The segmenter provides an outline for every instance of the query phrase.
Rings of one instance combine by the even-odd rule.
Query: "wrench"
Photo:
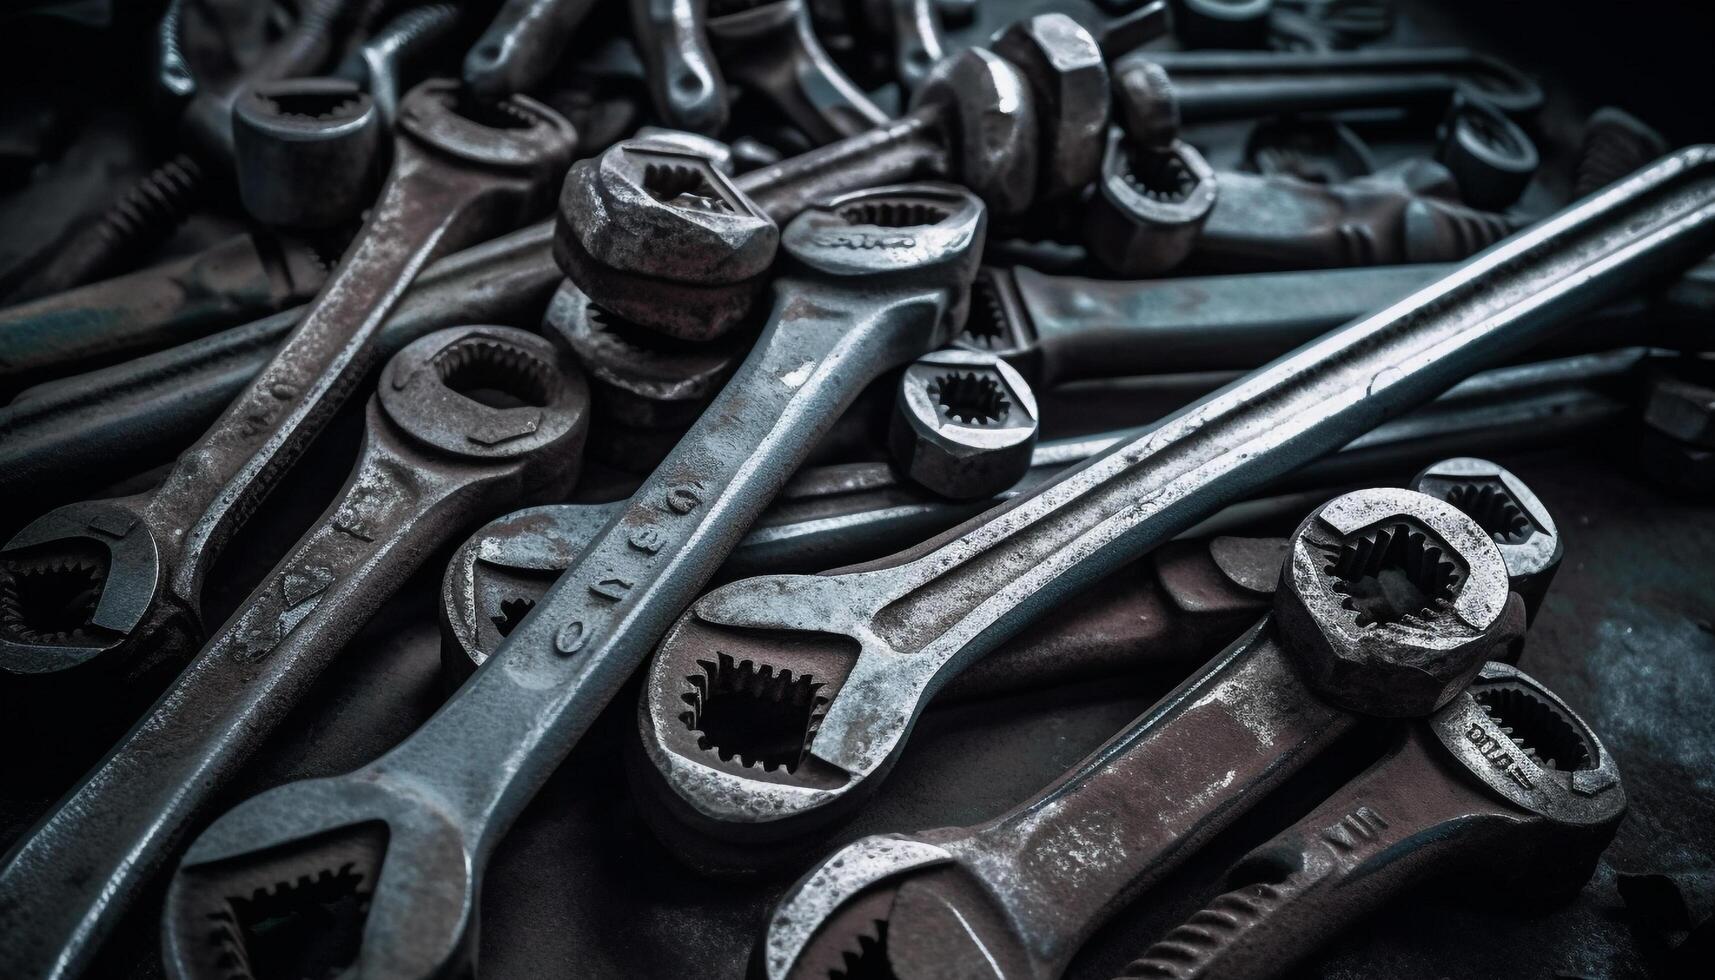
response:
[[[1008,492],[987,501],[949,502],[913,487],[885,463],[847,464],[810,468],[796,475],[727,559],[716,580],[727,581],[768,571],[809,572],[875,559],[938,534],[997,503],[1029,491],[1135,434],[1124,431],[1043,443],[1036,448],[1030,472]],[[1452,389],[1429,406],[1382,425],[1325,460],[1307,465],[1277,489],[1342,487],[1411,467],[1446,453],[1538,447],[1582,434],[1626,415],[1629,406],[1590,387],[1603,379],[1630,376],[1642,360],[1641,352],[1631,351],[1485,372]],[[455,684],[481,664],[622,506],[618,504],[553,504],[529,508],[490,522],[463,544],[450,562],[442,584],[440,614],[444,671]],[[1527,537],[1518,552],[1538,573],[1559,539],[1546,513],[1532,518],[1534,543]],[[1241,504],[1223,511],[1182,535],[1224,533],[1257,516],[1258,507]],[[948,682],[954,687],[1004,654],[1004,647]],[[1534,497],[1521,485],[1506,491],[1534,515]],[[1445,480],[1439,487],[1448,491],[1465,483]],[[1513,549],[1502,547],[1510,567]]]
[[[1517,890],[1531,896],[1568,897],[1588,879],[1627,808],[1616,762],[1583,720],[1540,682],[1503,663],[1491,662],[1468,689],[1431,717],[1408,727],[1383,758],[1298,822],[1240,860],[1229,875],[1231,888],[1171,931],[1123,971],[1123,977],[1186,980],[1193,977],[1260,978],[1279,976],[1322,944],[1414,884],[1455,873],[1497,899]]]
[[[594,5],[594,0],[506,0],[490,25],[467,53],[462,69],[462,78],[469,90],[481,98],[496,99],[533,89],[546,80],[559,61],[568,42]]]
[[[1169,539],[1220,506],[1339,446],[1477,368],[1548,337],[1564,320],[1621,294],[1639,279],[1672,272],[1697,258],[1715,230],[1715,149],[1687,149],[1491,248],[1424,289],[1276,360],[1064,475],[924,545],[866,565],[820,576],[767,576],[730,583],[702,597],[668,634],[654,660],[639,717],[647,781],[686,828],[721,840],[782,840],[827,825],[871,792],[897,755],[924,704],[946,680],[1077,589]],[[813,729],[806,727],[801,765],[764,772],[704,751],[682,716],[709,651],[716,649],[800,677],[811,675],[827,702]]]
[[[849,956],[891,968],[896,977],[1058,977],[1083,941],[1114,909],[1151,886],[1369,714],[1407,718],[1425,715],[1456,697],[1495,648],[1523,628],[1519,602],[1509,599],[1501,558],[1482,528],[1444,502],[1404,490],[1367,490],[1336,498],[1311,515],[1294,535],[1271,615],[1031,800],[979,826],[861,839],[832,854],[789,890],[771,918],[759,957],[769,980],[827,976]]]
[[[294,783],[256,797],[219,819],[192,845],[169,889],[164,939],[169,971],[180,977],[225,976],[227,956],[274,956],[238,898],[281,882],[281,915],[313,911],[317,899],[290,884],[326,870],[367,898],[360,940],[326,953],[358,974],[427,977],[474,971],[477,904],[486,857],[525,805],[826,429],[870,379],[944,341],[980,258],[985,209],[970,193],[945,185],[912,185],[846,195],[798,217],[781,236],[795,269],[777,281],[774,314],[736,376],[675,449],[496,653],[429,722],[381,759],[348,776]]]
[[[707,0],[630,0],[634,42],[646,66],[646,74],[656,110],[666,126],[713,137],[725,127],[729,113],[728,96],[706,32]]]
[[[376,353],[375,335],[416,274],[434,257],[512,226],[544,204],[551,183],[567,164],[576,136],[552,110],[520,97],[483,110],[479,120],[455,110],[456,89],[449,83],[427,82],[412,91],[401,107],[392,174],[364,228],[298,325],[220,418],[179,460],[160,487],[137,497],[66,505],[33,521],[0,550],[0,584],[8,598],[0,614],[0,668],[19,682],[57,678],[81,692],[80,678],[134,681],[155,671],[175,669],[194,648],[203,631],[199,609],[203,577],[222,547],[365,375]]]
[[[35,829],[11,849],[0,869],[0,931],[13,939],[0,954],[0,971],[10,976],[69,977],[84,973],[116,922],[175,850],[194,821],[290,712],[330,660],[425,558],[470,522],[509,504],[565,492],[574,479],[587,424],[588,391],[574,366],[543,339],[510,327],[464,327],[422,337],[390,361],[368,409],[364,448],[338,500],[181,674],[153,709]],[[505,392],[515,405],[494,407],[473,399],[485,389]]]
[[[888,116],[829,58],[812,29],[804,0],[751,0],[747,2],[717,2],[706,28],[726,76],[766,97],[814,143],[822,144],[853,136],[887,123]]]
[[[200,252],[144,270],[37,299],[0,311],[0,384],[12,388],[183,343],[224,327],[307,300],[322,285],[330,265],[315,249],[295,240],[259,232],[232,237]]]
[[[1512,116],[1523,116],[1539,109],[1544,99],[1540,86],[1503,61],[1463,49],[1413,48],[1341,52],[1151,51],[1141,55],[1167,69],[1177,89],[1184,121],[1191,122],[1365,108],[1444,108],[1455,93],[1465,92],[1487,101]]]

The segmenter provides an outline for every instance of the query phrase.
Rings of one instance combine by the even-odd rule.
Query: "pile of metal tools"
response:
[[[15,745],[0,794],[0,978],[756,977],[771,980],[1702,975],[1715,955],[1715,624],[1715,510],[1715,144],[1715,115],[1593,95],[1565,66],[1518,62],[1485,46],[1485,16],[1407,0],[490,0],[90,0],[28,4],[10,14],[12,76],[98,78],[0,93],[0,723]]]

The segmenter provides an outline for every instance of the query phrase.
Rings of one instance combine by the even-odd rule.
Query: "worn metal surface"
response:
[[[338,499],[181,674],[158,703],[30,834],[10,849],[0,870],[0,930],[17,940],[0,951],[0,970],[13,977],[72,977],[85,972],[116,921],[176,852],[197,817],[304,696],[322,670],[421,563],[475,519],[516,503],[564,494],[573,481],[588,422],[588,392],[577,370],[541,338],[510,328],[468,327],[433,333],[409,346],[389,363],[368,412],[363,451]],[[493,407],[466,395],[503,392]]]
[[[1118,905],[1146,890],[1354,726],[1360,717],[1323,699],[1344,694],[1360,670],[1386,677],[1413,663],[1446,662],[1451,673],[1470,680],[1495,646],[1523,627],[1505,614],[1509,594],[1500,555],[1482,528],[1449,505],[1409,490],[1366,490],[1343,495],[1321,508],[1298,528],[1274,604],[1275,611],[1103,746],[1031,799],[983,824],[859,840],[824,859],[785,893],[757,952],[761,973],[769,978],[816,977],[866,961],[899,974],[1051,978],[1060,975],[1082,942]],[[1324,635],[1362,628],[1369,660],[1332,687],[1302,669],[1320,663]],[[1445,576],[1401,553],[1366,562],[1368,539],[1409,529],[1422,536],[1456,574]],[[1385,603],[1355,608],[1320,600],[1325,591],[1364,596],[1390,573],[1408,578],[1421,594],[1394,593]],[[1299,555],[1329,532],[1342,557],[1305,566]],[[1215,763],[1187,766],[1188,757]],[[1308,608],[1307,621],[1290,615]]]
[[[496,109],[492,127],[456,113],[448,85],[430,82],[415,90],[403,106],[392,174],[368,222],[307,313],[220,418],[179,460],[160,487],[136,497],[68,505],[50,512],[19,531],[0,553],[0,573],[13,582],[27,576],[88,575],[97,587],[79,622],[60,623],[58,609],[38,606],[25,594],[0,617],[0,666],[11,683],[7,693],[23,712],[57,686],[61,695],[127,684],[180,665],[203,634],[199,608],[204,578],[223,546],[366,374],[376,355],[374,337],[417,273],[434,257],[516,224],[539,207],[548,185],[573,151],[575,136],[559,115],[521,96]]]
[[[985,210],[968,192],[945,185],[910,185],[843,196],[794,220],[782,239],[798,270],[777,282],[774,314],[734,379],[587,550],[440,713],[386,755],[346,777],[292,784],[254,798],[217,820],[192,845],[172,881],[163,928],[169,968],[178,976],[221,976],[226,945],[210,943],[207,923],[262,879],[289,882],[346,866],[369,896],[358,942],[333,951],[312,943],[302,953],[389,975],[427,977],[473,967],[480,884],[486,857],[516,817],[703,584],[840,411],[879,373],[940,344],[957,326],[948,319],[978,266]],[[240,954],[269,940],[240,922],[233,940]],[[851,245],[878,236],[903,243],[883,253]],[[286,910],[287,915],[316,914],[314,905]]]
[[[1411,296],[1282,357],[1051,483],[916,548],[865,566],[820,576],[766,576],[729,584],[699,599],[661,644],[638,719],[646,753],[645,782],[688,833],[745,841],[787,839],[835,820],[881,782],[924,704],[941,683],[1065,596],[1173,535],[1237,496],[1339,446],[1387,417],[1446,388],[1465,374],[1553,333],[1558,325],[1651,275],[1668,275],[1699,257],[1715,235],[1715,152],[1692,148],[1515,236]],[[699,657],[716,647],[822,685],[827,702],[806,730],[802,761],[794,768],[763,772],[704,751],[680,715]]]

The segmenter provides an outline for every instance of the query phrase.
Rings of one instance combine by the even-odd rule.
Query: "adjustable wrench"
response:
[[[325,872],[364,897],[367,913],[355,945],[309,951],[364,975],[431,977],[474,970],[477,903],[485,861],[513,820],[696,592],[846,404],[876,375],[938,346],[953,330],[979,260],[986,213],[975,196],[947,185],[911,185],[847,195],[799,216],[781,235],[794,269],[777,281],[774,313],[739,372],[674,450],[492,657],[432,719],[384,757],[348,776],[294,783],[256,797],[219,819],[192,845],[169,888],[164,959],[180,977],[224,976],[229,956],[296,955],[302,950],[270,950],[245,898],[260,886],[277,896],[267,915],[319,914],[318,892],[293,884]]]
[[[1058,977],[1083,941],[1112,911],[1156,882],[1368,715],[1420,718],[1455,698],[1495,648],[1522,630],[1521,604],[1509,596],[1500,556],[1482,528],[1447,504],[1411,491],[1373,490],[1350,493],[1323,506],[1295,532],[1272,615],[1035,797],[980,826],[860,839],[832,854],[791,888],[772,917],[759,956],[769,979],[824,977],[851,958],[891,969],[893,977]]]
[[[376,334],[420,269],[437,256],[515,225],[541,207],[573,151],[575,134],[553,111],[520,96],[486,108],[474,119],[455,106],[458,91],[448,82],[427,82],[412,91],[401,107],[392,173],[364,228],[298,325],[210,430],[180,458],[161,486],[143,496],[62,506],[26,526],[0,552],[0,581],[9,600],[0,607],[0,669],[18,680],[60,679],[81,689],[80,676],[135,680],[157,669],[175,669],[203,633],[199,608],[203,577],[223,546],[366,374],[376,357]],[[75,601],[65,599],[67,576],[83,583]]]
[[[339,498],[175,681],[155,707],[35,829],[10,850],[0,868],[0,931],[11,938],[0,957],[0,971],[9,976],[68,977],[84,972],[120,916],[171,856],[194,821],[310,688],[315,679],[383,601],[399,588],[420,563],[464,527],[501,507],[569,490],[587,428],[588,391],[574,364],[539,337],[508,327],[463,327],[424,336],[390,361],[368,407],[364,448]],[[516,405],[492,407],[462,393],[498,389]]]
[[[1641,351],[1627,351],[1483,372],[1454,388],[1429,405],[1377,428],[1327,459],[1308,465],[1274,490],[1299,492],[1227,508],[1187,533],[1215,534],[1299,502],[1304,488],[1345,488],[1392,470],[1402,474],[1445,453],[1495,452],[1563,441],[1626,415],[1629,406],[1591,386],[1631,375],[1642,359]],[[1039,444],[1027,475],[1014,488],[988,501],[954,502],[912,487],[885,463],[841,464],[806,469],[795,476],[727,559],[716,579],[726,581],[767,571],[810,572],[874,559],[935,535],[1010,497],[1026,493],[1136,433],[1125,431]],[[481,664],[623,505],[618,503],[553,504],[530,508],[490,522],[463,544],[449,563],[442,587],[440,613],[444,670],[456,684]],[[1004,655],[1005,646],[948,683],[957,686]],[[1537,521],[1541,536],[1530,551],[1558,537],[1549,521]],[[1155,620],[1142,616],[1130,621],[1136,627],[1152,626]],[[1440,488],[1461,485],[1444,479]],[[1052,631],[1032,628],[1038,637]]]
[[[1675,154],[1484,252],[1405,299],[1291,352],[1061,477],[915,549],[842,572],[816,576],[768,576],[731,583],[701,598],[668,634],[654,660],[639,717],[647,782],[684,829],[722,840],[781,840],[824,826],[861,801],[891,766],[926,701],[952,676],[1074,591],[1170,538],[1223,505],[1351,439],[1472,371],[1549,336],[1563,321],[1629,290],[1640,279],[1672,272],[1697,259],[1715,231],[1715,148],[1693,148]],[[802,764],[765,772],[704,750],[683,705],[697,694],[702,660],[715,650],[814,683],[827,704],[803,733]]]
[[[1493,899],[1514,892],[1562,899],[1588,879],[1627,808],[1616,761],[1585,722],[1541,683],[1504,663],[1491,662],[1467,690],[1425,721],[1411,724],[1383,758],[1298,822],[1239,861],[1228,877],[1232,887],[1174,929],[1124,970],[1123,977],[1171,980],[1211,977],[1251,980],[1281,975],[1329,939],[1418,882],[1451,874],[1462,875]]]

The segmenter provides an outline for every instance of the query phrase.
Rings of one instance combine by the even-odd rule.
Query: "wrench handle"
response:
[[[682,440],[491,657],[441,710],[404,743],[369,768],[382,777],[432,785],[475,838],[464,842],[480,856],[493,844],[742,537],[750,524],[869,379],[918,355],[929,341],[949,299],[942,290],[901,294],[879,304],[875,293],[813,285],[788,278],[777,281],[774,311],[747,359]]]
[[[717,17],[709,22],[709,33],[725,73],[735,81],[772,100],[783,114],[815,143],[825,144],[864,133],[887,122],[889,117],[835,65],[814,34],[803,0],[781,0]]]

